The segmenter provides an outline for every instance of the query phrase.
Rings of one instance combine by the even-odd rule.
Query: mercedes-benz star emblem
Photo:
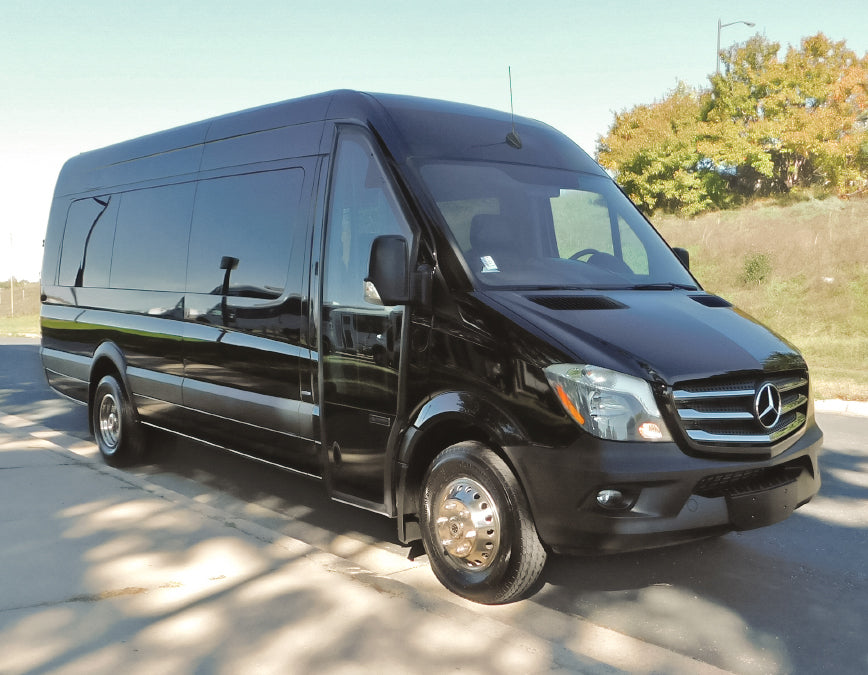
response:
[[[781,417],[782,402],[780,393],[776,386],[770,383],[765,383],[757,391],[754,402],[754,411],[759,422],[766,429],[771,429],[776,426]]]

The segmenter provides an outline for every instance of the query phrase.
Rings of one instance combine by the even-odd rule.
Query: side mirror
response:
[[[220,270],[227,270],[231,271],[237,268],[239,263],[239,259],[234,257],[228,256],[222,256],[220,264]]]
[[[685,268],[690,269],[690,255],[688,250],[684,248],[680,248],[676,247],[673,251],[678,259],[683,264]]]
[[[409,268],[408,264],[409,250],[406,239],[399,235],[382,235],[374,239],[371,250],[368,275],[365,279],[365,300],[373,304],[391,305],[408,304],[412,300]]]

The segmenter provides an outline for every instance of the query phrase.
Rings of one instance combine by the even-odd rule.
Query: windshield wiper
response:
[[[673,290],[680,289],[678,290],[698,291],[697,287],[693,285],[682,284],[670,282],[665,282],[663,283],[651,283],[635,285],[630,287],[630,290]]]

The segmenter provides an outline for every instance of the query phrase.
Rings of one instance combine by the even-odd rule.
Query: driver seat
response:
[[[473,271],[485,273],[497,272],[506,267],[513,265],[520,259],[518,242],[512,223],[498,214],[478,214],[472,218],[469,234],[470,248],[466,255]]]

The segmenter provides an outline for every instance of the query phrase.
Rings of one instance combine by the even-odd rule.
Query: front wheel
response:
[[[546,559],[546,553],[539,539],[523,492],[516,478],[504,461],[489,448],[479,442],[469,441],[451,446],[438,455],[427,472],[423,488],[421,521],[423,541],[433,572],[446,588],[463,597],[485,604],[503,604],[523,598],[537,587]]]
[[[91,406],[91,416],[94,436],[102,456],[107,463],[117,467],[130,465],[139,461],[144,453],[144,442],[143,431],[136,419],[134,411],[118,380],[112,375],[106,375],[98,383]]]

